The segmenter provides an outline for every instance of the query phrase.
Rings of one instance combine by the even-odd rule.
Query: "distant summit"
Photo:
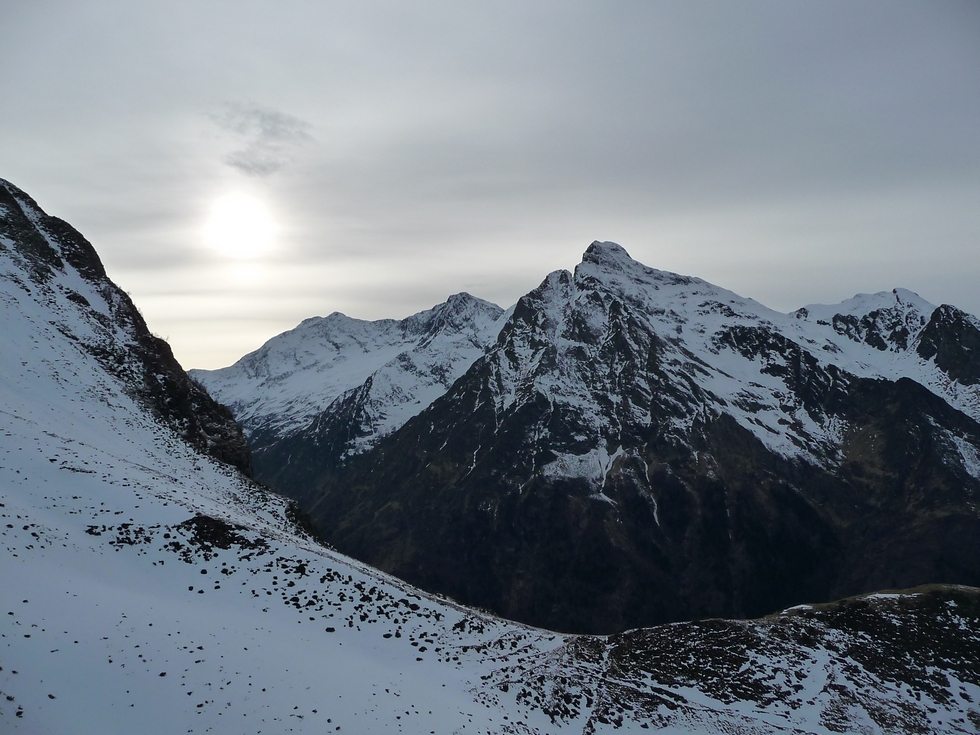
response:
[[[307,319],[295,328],[277,336],[230,367],[217,370],[193,370],[189,373],[232,409],[249,439],[257,466],[263,467],[266,480],[276,470],[265,462],[265,450],[286,437],[313,431],[329,433],[338,456],[362,451],[396,429],[439,397],[485,350],[495,338],[507,313],[496,305],[461,292],[432,308],[400,320],[361,321],[339,313]]]

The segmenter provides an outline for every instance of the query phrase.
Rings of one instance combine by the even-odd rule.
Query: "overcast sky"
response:
[[[46,211],[69,221],[94,243],[114,280],[133,295],[153,331],[169,339],[184,367],[222,367],[306,317],[340,311],[361,318],[403,317],[463,290],[507,306],[555,269],[574,267],[591,240],[614,240],[647,265],[702,277],[781,310],[901,286],[980,315],[980,2],[823,1],[464,2],[182,1],[0,0],[0,175],[29,192]],[[251,257],[213,247],[206,226],[217,202],[232,194],[251,197],[275,224],[271,247]]]

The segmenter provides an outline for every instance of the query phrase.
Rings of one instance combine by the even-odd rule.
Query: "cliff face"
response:
[[[14,282],[51,313],[47,321],[78,346],[96,357],[104,369],[123,383],[131,396],[138,397],[153,414],[192,446],[250,475],[251,471],[250,451],[230,411],[210,397],[205,389],[185,374],[165,341],[151,334],[131,298],[109,279],[94,247],[78,232],[63,220],[45,214],[32,198],[10,183],[0,179],[0,252],[10,256],[10,266],[2,276]]]

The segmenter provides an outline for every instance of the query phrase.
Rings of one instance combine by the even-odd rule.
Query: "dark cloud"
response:
[[[242,146],[223,157],[223,162],[249,176],[264,177],[281,170],[291,159],[295,149],[313,140],[310,133],[312,126],[299,118],[273,109],[253,104],[225,104],[222,112],[211,117],[222,130],[236,138]]]

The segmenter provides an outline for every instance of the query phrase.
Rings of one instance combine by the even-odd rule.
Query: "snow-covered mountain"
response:
[[[614,243],[591,244],[574,273],[559,270],[519,301],[503,322],[495,341],[446,392],[399,428],[360,445],[350,403],[336,402],[303,429],[263,446],[255,458],[258,477],[306,507],[326,537],[343,550],[417,584],[534,624],[579,631],[606,631],[690,617],[760,615],[803,600],[825,600],[884,587],[937,582],[980,584],[980,554],[972,540],[980,533],[980,332],[977,319],[946,304],[937,308],[906,289],[860,296],[837,305],[811,305],[785,315],[702,280],[647,268]]]
[[[307,319],[291,331],[278,335],[228,368],[217,370],[193,370],[189,373],[223,403],[231,407],[257,454],[272,443],[307,428],[315,419],[336,414],[341,406],[356,407],[356,424],[345,452],[358,452],[371,447],[376,439],[392,432],[439,397],[481,355],[496,336],[507,314],[500,307],[462,292],[431,309],[400,320],[363,321],[339,313]]]
[[[519,374],[502,373],[498,399],[504,410],[530,389],[596,410],[597,394],[570,395],[589,382],[572,373],[584,364],[576,352],[584,349],[597,360],[602,346],[594,340],[609,324],[592,325],[599,331],[590,335],[588,323],[600,313],[589,304],[596,283],[625,304],[639,304],[648,331],[661,336],[669,353],[666,378],[676,386],[693,383],[720,409],[728,412],[769,447],[782,455],[833,461],[837,427],[814,421],[802,405],[787,406],[787,388],[772,360],[777,349],[744,344],[745,339],[772,338],[799,346],[814,358],[818,367],[833,366],[857,377],[915,380],[973,418],[980,418],[980,374],[960,375],[929,349],[931,331],[920,339],[937,307],[907,289],[860,295],[836,305],[809,305],[786,315],[702,280],[647,268],[633,261],[620,245],[594,242],[573,277],[566,270],[553,273],[524,302],[533,302],[548,325],[544,337],[560,345],[558,370],[529,387]],[[361,321],[339,314],[308,319],[222,370],[193,370],[190,374],[233,410],[255,451],[328,420],[354,400],[362,409],[361,421],[344,453],[363,452],[433,402],[492,345],[512,313],[462,292],[432,309],[401,320]],[[594,478],[602,474],[601,447],[595,446],[593,455],[570,454],[550,471],[578,476],[583,462]],[[940,312],[962,323],[962,336],[971,337],[980,321],[945,305]],[[609,419],[593,415],[594,433],[609,433]],[[513,349],[533,354],[533,347],[516,338]],[[615,386],[601,386],[601,393],[608,396]],[[678,428],[689,427],[691,415]],[[645,420],[642,407],[635,418]],[[766,353],[747,357],[755,349]],[[969,343],[959,348],[969,354]]]
[[[572,418],[582,434],[542,470],[560,477],[588,477],[599,492],[615,452],[622,452],[631,439],[621,433],[659,423],[659,429],[684,441],[697,421],[726,412],[772,451],[786,457],[833,464],[839,455],[841,424],[815,405],[813,390],[830,392],[848,376],[893,380],[912,378],[975,419],[980,419],[980,381],[955,382],[942,366],[918,354],[919,338],[936,307],[906,289],[856,297],[836,306],[814,305],[786,315],[699,279],[651,269],[631,259],[620,245],[597,242],[590,246],[573,275],[565,271],[553,272],[537,290],[524,297],[501,339],[491,384],[496,413],[500,416],[542,396]],[[666,393],[665,417],[653,417],[649,406]],[[976,319],[963,314],[976,330]]]
[[[567,636],[504,621],[431,595],[317,544],[297,526],[296,508],[243,476],[213,437],[219,410],[195,393],[183,416],[175,419],[185,387],[177,367],[150,392],[139,370],[149,362],[139,321],[117,321],[120,301],[91,247],[72,255],[78,234],[46,216],[22,192],[0,179],[0,293],[3,345],[0,356],[0,731],[6,733],[305,733],[592,733],[657,728],[674,733],[897,732],[965,733],[980,727],[980,590],[943,586],[898,594],[878,594],[824,606],[803,606],[764,620],[745,622],[708,621],[640,630],[607,637]]]

